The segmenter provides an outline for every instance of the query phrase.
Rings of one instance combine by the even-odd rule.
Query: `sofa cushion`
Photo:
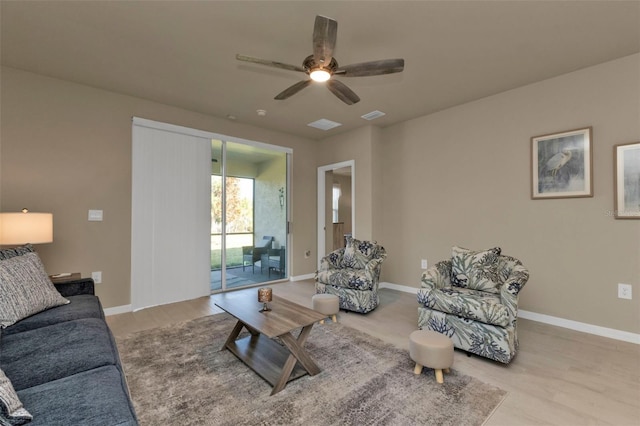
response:
[[[2,332],[3,336],[34,329],[72,320],[87,318],[93,318],[104,319],[104,315],[101,304],[97,296],[90,295],[79,295],[67,297],[70,303],[52,308],[26,318],[6,328]]]
[[[113,365],[119,362],[114,341],[106,324],[103,320],[91,318],[64,322],[2,337],[1,343],[0,365],[11,380],[14,387],[17,391],[102,366],[107,365]]]
[[[52,307],[70,303],[58,293],[48,277],[40,260],[37,253],[33,252],[0,261],[0,327],[4,328],[24,318]]]
[[[54,425],[131,426],[138,424],[128,394],[126,384],[120,370],[115,366],[105,366],[18,391],[19,396],[23,403],[33,415],[33,421],[28,426],[50,426]]]
[[[458,316],[463,318],[497,326],[504,327],[508,326],[510,321],[507,306],[503,305],[499,295],[489,292],[473,290],[468,288],[448,287],[449,288],[429,289],[421,289],[418,293],[418,302],[425,307],[434,310]]]
[[[12,248],[0,249],[0,260],[6,260],[17,256],[21,256],[25,254],[34,252],[33,248],[31,244],[25,244],[27,245]]]
[[[495,293],[499,293],[500,280],[498,274],[498,258],[502,251],[498,247],[482,251],[473,251],[463,248],[454,246],[452,249],[452,262],[451,281],[454,286]]]
[[[15,391],[10,381],[0,368],[0,425],[22,425],[29,422],[32,418],[32,415],[24,408],[22,403]]]

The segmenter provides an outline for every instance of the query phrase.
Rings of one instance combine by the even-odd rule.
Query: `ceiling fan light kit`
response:
[[[351,105],[360,101],[359,97],[343,83],[333,78],[336,74],[342,77],[353,77],[374,76],[402,72],[404,68],[404,59],[390,59],[366,62],[339,67],[337,61],[333,56],[337,35],[337,20],[318,15],[315,19],[313,35],[313,54],[305,58],[301,67],[284,63],[237,54],[235,59],[243,61],[293,71],[306,73],[310,78],[296,83],[275,96],[276,101],[286,99],[305,88],[313,81],[322,82],[327,82],[327,87],[332,93],[346,104]]]

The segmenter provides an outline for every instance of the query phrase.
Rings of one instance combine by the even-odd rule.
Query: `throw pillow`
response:
[[[61,296],[49,279],[37,254],[33,252],[0,261],[0,329],[9,326],[22,319],[44,310],[57,306],[69,303],[69,301]]]
[[[372,259],[375,254],[377,246],[377,241],[361,241],[350,236],[347,240],[347,244],[345,248],[343,259],[343,266],[355,269],[361,269],[365,268],[366,264]]]
[[[33,248],[31,244],[26,244],[26,245],[13,248],[1,249],[0,252],[0,261],[9,259],[13,257],[20,256],[25,254],[34,252]]]
[[[32,420],[32,416],[23,406],[10,381],[2,370],[0,368],[0,424],[5,425],[24,425]]]
[[[497,270],[498,264],[498,257],[501,253],[501,249],[498,247],[482,251],[473,251],[463,248],[454,246],[452,249],[452,264],[451,281],[454,286],[467,288],[494,293],[499,293],[499,287],[500,283]]]

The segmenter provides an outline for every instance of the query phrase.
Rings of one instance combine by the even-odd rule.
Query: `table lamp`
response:
[[[268,302],[272,302],[272,289],[268,287],[264,288],[259,288],[258,291],[258,301],[264,304],[263,305],[262,309],[258,312],[264,312],[271,311],[271,310],[268,306]]]
[[[25,207],[22,212],[10,213],[0,213],[0,245],[9,245],[36,244],[51,243],[53,240],[53,219],[51,213],[31,213]]]

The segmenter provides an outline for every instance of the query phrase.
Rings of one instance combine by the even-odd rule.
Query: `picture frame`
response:
[[[640,142],[628,143],[614,145],[614,215],[616,219],[640,219]]]
[[[531,199],[547,199],[593,197],[593,181],[592,126],[578,129],[531,137]]]

